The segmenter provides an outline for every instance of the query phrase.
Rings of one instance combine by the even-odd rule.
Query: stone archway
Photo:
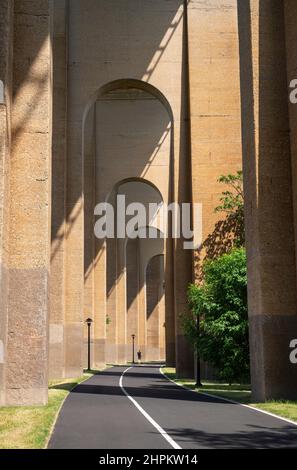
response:
[[[153,35],[150,31],[145,40],[145,54],[139,54],[128,64],[115,60],[118,48],[109,47],[107,53],[112,55],[111,60],[104,61],[112,67],[101,66],[101,56],[96,58],[88,46],[87,36],[97,36],[99,31],[92,18],[102,18],[100,3],[91,3],[84,13],[89,17],[89,26],[83,35],[79,9],[71,1],[68,12],[61,6],[55,5],[55,46],[60,41],[64,47],[56,47],[54,66],[55,125],[54,132],[60,142],[55,151],[55,200],[52,263],[50,338],[50,377],[79,376],[83,367],[84,318],[93,317],[93,365],[99,367],[106,363],[107,343],[107,330],[112,329],[111,324],[107,324],[106,277],[107,249],[105,240],[95,240],[93,236],[94,217],[92,212],[96,204],[107,199],[118,181],[136,178],[146,179],[160,189],[165,200],[171,201],[174,194],[179,203],[185,201],[190,193],[186,175],[191,165],[187,145],[189,125],[185,113],[184,48],[175,46],[183,43],[183,5],[178,0],[173,9],[167,5],[161,12],[149,9],[152,22],[158,27]],[[172,265],[165,268],[172,291],[167,300],[170,305],[171,318],[167,322],[167,339],[169,363],[174,365],[175,353],[179,351],[179,373],[188,374],[192,369],[192,352],[184,340],[182,331],[174,313],[185,306],[185,287],[191,280],[190,253],[184,253],[181,245],[168,242],[167,251],[172,253]],[[125,296],[125,276],[123,259],[117,258],[117,291]],[[62,35],[59,15],[63,12],[68,23],[68,13],[78,26],[75,30],[65,28]],[[163,63],[173,80],[166,81],[160,73]],[[156,53],[159,49],[160,41],[165,41],[164,52],[162,47],[160,57],[156,58]],[[125,357],[124,349],[117,353],[117,360]],[[124,336],[115,338],[123,346],[126,340]],[[116,302],[117,312],[125,304]],[[167,36],[167,32],[178,41],[174,43]],[[138,20],[131,16],[131,21],[138,27]],[[120,311],[119,318],[124,319],[124,311]],[[124,326],[118,330],[124,335]],[[168,60],[168,51],[172,59]]]
[[[119,182],[109,196],[109,201],[116,202],[115,194],[119,197],[125,197],[126,207],[136,202],[146,208],[147,214],[145,233],[140,226],[134,238],[116,239],[106,239],[106,309],[108,320],[106,331],[106,362],[123,362],[131,359],[132,341],[132,333],[136,338],[136,345],[142,352],[142,358],[145,360],[150,358],[146,356],[147,340],[147,324],[146,269],[150,259],[157,254],[165,254],[165,245],[164,236],[154,227],[149,224],[155,222],[149,219],[149,204],[155,204],[159,207],[163,202],[163,197],[156,187],[146,180],[134,179],[127,181]],[[168,253],[168,264],[172,262],[172,254]],[[118,218],[117,208],[114,213],[114,218]],[[168,308],[168,317],[172,316],[171,310]],[[126,222],[132,219],[128,215]],[[165,315],[165,305],[163,305],[164,317]]]
[[[95,240],[92,233],[95,219],[86,215],[98,203],[105,201],[116,207],[117,195],[125,195],[128,202],[139,202],[145,205],[151,203],[170,202],[172,194],[173,122],[169,104],[162,94],[152,86],[137,80],[119,80],[105,86],[97,92],[87,107],[84,117],[84,129],[83,146],[85,173],[85,188],[84,197],[85,213],[85,266],[84,315],[94,317],[93,340],[93,350],[94,366],[98,367],[105,363],[125,363],[130,350],[130,333],[127,318],[130,307],[129,303],[136,301],[138,312],[142,311],[137,324],[140,347],[145,351],[146,335],[146,324],[145,320],[146,302],[143,285],[139,284],[139,296],[133,301],[128,299],[127,286],[127,269],[132,267],[127,260],[127,240],[121,237],[112,239]],[[167,319],[171,326],[170,332],[174,334],[174,314],[170,307],[171,317]],[[172,276],[173,268],[168,275]],[[169,252],[170,240],[167,247]]]

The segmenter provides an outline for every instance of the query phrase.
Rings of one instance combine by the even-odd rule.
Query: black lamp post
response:
[[[203,386],[201,382],[201,376],[200,359],[199,354],[200,353],[196,352],[196,382],[195,387],[198,388]]]
[[[201,373],[200,360],[200,356],[197,347],[196,354],[196,382],[195,387],[197,388],[202,387],[201,378]],[[200,328],[199,321],[199,317],[197,314],[197,335],[199,341]]]
[[[90,318],[89,317],[86,321],[86,323],[88,327],[88,370],[91,370],[91,326],[93,322],[94,321]]]
[[[135,339],[136,335],[134,334],[130,335],[132,336],[132,363],[135,364]]]

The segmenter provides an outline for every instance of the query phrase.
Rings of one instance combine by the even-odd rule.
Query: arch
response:
[[[128,90],[125,94],[126,101],[135,100],[139,107],[138,98],[142,100],[146,99],[145,106],[152,105],[157,116],[148,114],[153,128],[145,127],[145,132],[150,132],[148,142],[144,139],[144,150],[138,153],[138,149],[131,155],[125,146],[116,148],[118,165],[120,164],[121,151],[126,159],[133,158],[136,165],[125,171],[119,166],[111,179],[105,179],[100,186],[100,173],[95,172],[94,179],[99,178],[94,184],[98,195],[95,204],[99,202],[110,202],[116,209],[116,194],[127,194],[127,201],[141,202],[148,208],[148,203],[169,203],[172,195],[174,168],[174,129],[173,114],[171,106],[165,96],[155,87],[140,80],[132,79],[120,79],[105,84],[97,89],[92,95],[87,103],[83,113],[82,132],[82,158],[84,169],[86,158],[90,152],[89,140],[95,138],[94,143],[91,151],[96,165],[101,157],[105,158],[100,149],[100,138],[96,141],[95,134],[101,136],[101,131],[105,128],[99,111],[109,106],[109,101],[118,100],[117,91]],[[105,345],[105,356],[108,362],[124,362],[129,352],[127,333],[127,262],[126,255],[128,239],[115,238],[107,243],[95,243],[94,253],[96,257],[96,262],[93,266],[94,274],[93,289],[99,291],[104,299],[104,305],[95,301],[94,314],[95,319],[105,315],[108,322],[104,332],[100,333]],[[151,150],[157,147],[157,158],[163,153],[158,153],[165,140],[159,139],[165,134],[167,140],[164,146],[164,150],[166,157],[166,179],[160,180],[157,171],[141,171],[146,168],[145,164],[150,162]],[[142,265],[139,280],[138,299],[139,307],[135,306],[134,310],[139,309],[142,313],[140,321],[141,341],[140,345],[145,351],[145,316],[146,308],[145,285],[141,285],[145,280],[146,267]],[[114,152],[109,154],[107,165],[112,165],[111,158]],[[129,183],[138,183],[135,188],[124,185]],[[146,189],[142,192],[141,185],[145,185]],[[111,96],[106,94],[110,92],[116,92]],[[152,220],[146,220],[149,227]],[[140,172],[137,167],[139,157]],[[93,134],[89,131],[93,125]],[[103,281],[97,284],[97,279]],[[111,119],[111,126],[115,125]],[[135,93],[128,92],[133,89]],[[127,101],[124,105],[130,105]],[[143,96],[141,91],[146,92]],[[165,251],[165,240],[163,251]],[[149,260],[145,260],[146,265]]]
[[[173,126],[174,118],[172,108],[169,102],[163,93],[159,89],[148,83],[137,79],[128,78],[126,79],[120,79],[108,82],[97,89],[95,93],[93,93],[86,105],[83,115],[83,131],[84,133],[85,121],[88,113],[91,108],[98,99],[103,96],[107,93],[113,91],[123,89],[138,89],[146,92],[152,95],[162,103],[166,109],[169,115],[170,120]]]
[[[164,202],[164,198],[161,192],[157,186],[154,183],[147,179],[140,177],[133,177],[129,178],[126,178],[116,183],[108,194],[106,195],[105,202],[109,202],[108,201],[114,192],[118,190],[119,187],[127,183],[133,182],[137,182],[149,185],[150,186],[158,193],[162,201],[163,202]]]
[[[82,152],[82,162],[84,162],[85,136],[85,129],[87,117],[89,112],[98,99],[103,96],[107,93],[113,91],[123,89],[131,89],[135,88],[146,92],[153,96],[163,105],[166,110],[168,114],[171,125],[172,136],[171,138],[171,156],[174,153],[174,116],[171,105],[166,97],[159,89],[152,85],[146,82],[136,79],[128,78],[126,79],[119,79],[111,81],[106,83],[100,87],[91,95],[89,100],[86,105],[83,113],[82,122],[82,138],[81,142],[82,146],[81,150]],[[171,163],[174,158],[170,157]]]

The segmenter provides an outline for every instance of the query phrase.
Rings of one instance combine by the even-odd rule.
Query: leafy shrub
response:
[[[190,285],[188,292],[188,299],[192,315],[183,315],[183,324],[185,333],[198,351],[202,359],[212,364],[217,370],[221,378],[231,383],[238,381],[243,382],[249,379],[249,352],[247,298],[247,283],[246,256],[244,248],[240,248],[213,260],[206,261],[203,267],[203,277],[204,281],[202,285]],[[197,327],[199,323],[199,332]]]

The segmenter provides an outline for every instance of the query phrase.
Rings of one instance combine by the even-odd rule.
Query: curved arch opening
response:
[[[122,79],[108,83],[99,89],[90,99],[85,109],[83,123],[83,153],[85,184],[84,192],[85,220],[85,311],[93,311],[95,331],[94,345],[98,344],[98,357],[104,357],[106,363],[125,363],[130,356],[130,348],[132,329],[136,335],[138,344],[145,359],[147,346],[147,318],[146,271],[149,260],[154,254],[166,253],[165,243],[162,239],[163,249],[153,250],[155,240],[143,240],[127,240],[126,231],[119,235],[120,216],[124,211],[124,226],[133,218],[132,212],[127,216],[126,209],[131,204],[141,204],[145,209],[146,218],[141,222],[140,226],[150,226],[153,218],[148,206],[153,203],[158,207],[161,203],[170,204],[172,191],[173,157],[173,114],[169,103],[162,93],[150,84],[138,80]],[[92,236],[94,218],[88,216],[98,203],[108,203],[113,207],[115,237],[97,240]],[[119,207],[118,202],[120,197],[125,198],[124,206]]]
[[[91,108],[98,99],[103,96],[115,90],[136,89],[142,90],[152,95],[162,103],[166,109],[169,115],[172,122],[174,121],[173,114],[171,106],[169,102],[163,93],[158,89],[149,83],[136,79],[128,78],[126,79],[120,79],[108,82],[99,88],[90,98],[86,105],[83,117],[83,128],[85,123],[86,117]]]

